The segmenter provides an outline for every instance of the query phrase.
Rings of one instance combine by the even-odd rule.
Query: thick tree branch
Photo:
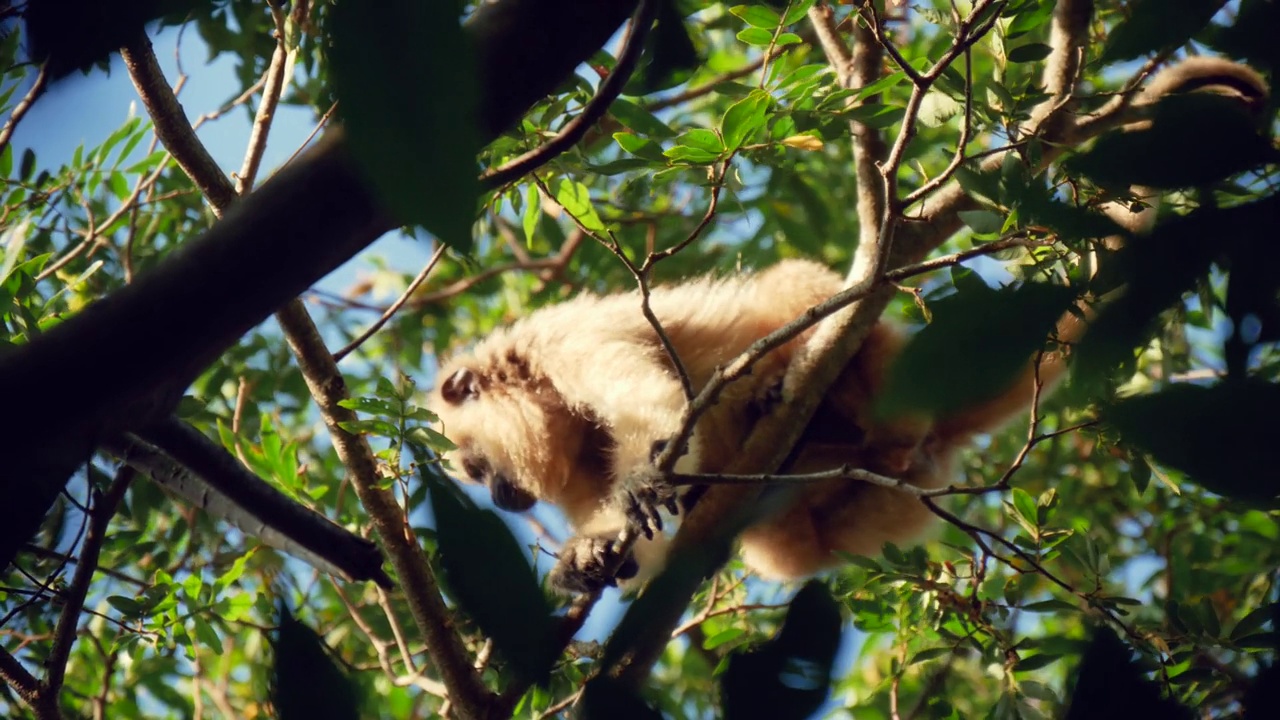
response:
[[[403,522],[404,513],[390,492],[380,488],[376,460],[366,439],[343,430],[339,423],[356,421],[355,413],[337,404],[349,396],[333,355],[329,352],[301,301],[295,297],[275,314],[325,420],[345,468],[385,547],[406,591],[408,603],[453,700],[463,717],[485,717],[490,697],[471,665],[459,638],[448,625],[449,616],[424,552]],[[172,419],[144,428],[144,438],[164,448],[178,460],[206,477],[218,477],[236,461],[224,453],[189,452],[200,448],[199,433]],[[258,481],[249,485],[250,494],[238,497],[231,492],[246,493],[244,485],[215,487],[233,500],[261,512],[278,507],[273,489]],[[196,147],[203,148],[188,125],[164,123],[174,137],[161,137],[166,146],[183,152]],[[221,198],[230,183],[221,172],[192,179],[201,187],[212,187]],[[170,93],[167,84],[148,77],[138,84],[153,92]],[[151,98],[148,106],[171,107],[177,100]],[[152,61],[140,64],[141,72],[151,72],[159,67]],[[219,216],[228,208],[217,201],[209,199]],[[310,550],[323,547],[309,538],[302,543]],[[257,133],[255,143],[265,145],[266,133]],[[258,117],[271,117],[272,111],[259,109]],[[149,48],[141,48],[137,55],[150,56]],[[180,165],[198,167],[197,163],[183,163],[179,156]],[[274,98],[264,93],[264,104]],[[258,154],[251,147],[248,156]],[[157,133],[162,124],[157,118]]]
[[[406,600],[456,709],[463,718],[484,718],[494,698],[480,681],[458,636],[450,626],[450,612],[444,605],[439,588],[422,547],[405,522],[404,512],[390,491],[380,488],[376,460],[366,438],[346,431],[340,424],[358,421],[355,412],[338,404],[349,397],[344,379],[312,320],[299,303],[294,302],[276,314],[312,396],[316,400],[339,457],[362,504],[369,515],[403,587]]]
[[[11,461],[0,487],[10,501],[0,511],[0,563],[6,565],[21,544],[32,535],[69,474],[103,436],[138,428],[169,414],[185,386],[245,332],[396,224],[378,205],[345,150],[341,132],[333,132],[234,208],[208,232],[189,241],[146,274],[19,349],[0,356],[0,393],[27,414],[20,427],[0,438],[0,448]],[[465,27],[475,43],[480,64],[481,124],[490,139],[514,122],[530,105],[552,90],[582,61],[600,47],[635,7],[635,0],[504,0],[481,4]],[[216,165],[197,174],[201,177],[222,176]],[[213,192],[228,204],[235,196],[214,187]],[[173,117],[173,107],[156,115]]]
[[[385,587],[391,583],[382,569],[383,557],[374,544],[336,524],[321,514],[297,502],[249,471],[220,446],[181,421],[170,418],[140,433],[165,448],[165,452],[128,434],[105,442],[104,448],[184,500],[237,527],[265,544],[291,554],[321,570],[354,581],[373,580]]]
[[[237,197],[234,186],[228,181],[221,168],[196,137],[184,110],[164,76],[147,37],[141,34],[135,41],[121,49],[122,58],[146,110],[153,122],[156,135],[173,156],[188,177],[192,178],[201,192],[214,207],[224,211]]]

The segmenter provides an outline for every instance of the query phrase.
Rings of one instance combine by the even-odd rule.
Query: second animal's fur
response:
[[[537,312],[488,336],[472,350],[444,364],[431,404],[457,448],[445,458],[472,481],[486,483],[497,507],[520,512],[541,499],[561,507],[577,532],[553,573],[553,582],[568,589],[589,590],[613,580],[605,574],[613,542],[626,523],[623,496],[633,478],[652,477],[652,456],[678,431],[686,400],[678,377],[654,329],[641,313],[638,292],[606,296],[584,295]],[[952,481],[957,453],[975,434],[991,431],[1026,408],[1034,395],[1031,365],[998,397],[948,417],[883,420],[872,412],[890,365],[906,340],[901,328],[881,321],[840,376],[799,443],[791,472],[825,470],[847,464],[932,489]],[[697,391],[721,367],[753,343],[841,289],[841,277],[817,263],[790,259],[761,272],[722,279],[704,278],[653,290],[651,306]],[[740,538],[744,562],[763,577],[788,579],[809,575],[838,561],[837,552],[874,555],[886,541],[904,542],[920,534],[932,514],[911,494],[854,480],[830,480],[803,487],[790,507],[749,527]],[[773,396],[802,336],[764,356],[748,376],[732,384],[695,426],[691,444],[676,470],[715,473],[727,467]],[[1254,72],[1228,61],[1200,58],[1162,72],[1140,104],[1172,91],[1205,90],[1235,94],[1257,106],[1267,87]],[[1038,378],[1048,384],[1061,375],[1064,362],[1057,352],[1043,355]],[[640,565],[656,566],[662,551],[659,543],[642,541],[634,549]],[[1079,337],[1084,325],[1070,313],[1059,324],[1057,337],[1065,342]],[[1132,231],[1149,225],[1155,214],[1149,210],[1118,218]]]

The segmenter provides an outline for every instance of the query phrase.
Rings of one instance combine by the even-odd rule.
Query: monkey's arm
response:
[[[590,350],[591,368],[573,367],[556,380],[557,388],[569,406],[585,409],[606,426],[613,442],[609,460],[610,484],[613,490],[609,505],[618,508],[648,536],[663,526],[656,507],[663,506],[675,513],[674,492],[653,469],[651,463],[657,449],[678,431],[687,401],[680,383],[658,343],[647,343],[641,335],[626,334],[597,344]]]

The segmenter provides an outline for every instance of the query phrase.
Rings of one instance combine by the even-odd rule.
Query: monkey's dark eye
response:
[[[446,402],[452,405],[458,405],[468,400],[478,398],[480,394],[480,384],[478,375],[469,368],[461,368],[453,373],[446,379],[441,387],[441,395]]]

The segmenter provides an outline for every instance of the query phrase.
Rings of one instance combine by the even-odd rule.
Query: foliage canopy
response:
[[[1178,97],[1158,106],[1148,133],[1115,131],[1133,89],[1160,63],[1193,52],[1244,60],[1271,78],[1280,66],[1280,2],[1101,0],[848,3],[621,0],[588,10],[563,0],[501,0],[476,10],[466,3],[218,1],[143,4],[100,31],[124,50],[148,111],[57,165],[9,141],[28,108],[59,75],[101,61],[108,47],[44,34],[38,1],[22,26],[3,19],[0,154],[0,369],[53,336],[68,337],[82,312],[143,278],[172,271],[179,250],[216,224],[244,222],[229,200],[254,188],[263,142],[303,145],[305,138],[268,135],[277,103],[298,104],[342,121],[358,174],[386,208],[355,224],[343,203],[314,203],[314,218],[384,231],[392,218],[438,252],[425,272],[366,255],[360,284],[341,295],[315,289],[226,348],[165,406],[286,498],[380,544],[396,588],[333,577],[272,549],[257,525],[238,528],[174,498],[183,480],[138,460],[155,432],[116,418],[86,445],[60,444],[61,429],[109,416],[78,406],[39,409],[37,400],[9,405],[10,420],[54,417],[19,437],[51,438],[29,466],[65,487],[0,581],[0,714],[16,717],[382,717],[546,715],[716,717],[829,715],[860,718],[1266,716],[1275,703],[1280,562],[1280,385],[1280,262],[1275,99],[1250,116],[1222,97]],[[579,292],[616,290],[805,256],[848,269],[858,250],[892,237],[881,281],[886,316],[921,327],[884,402],[927,412],[959,407],[1011,374],[1090,278],[1128,286],[1080,345],[1070,386],[964,456],[962,491],[935,499],[947,520],[923,547],[887,548],[795,589],[759,582],[732,559],[688,599],[665,577],[629,607],[616,632],[597,622],[578,635],[591,604],[553,596],[545,587],[546,556],[566,534],[553,512],[501,517],[459,490],[432,458],[447,443],[420,402],[437,357],[526,312]],[[253,116],[257,132],[242,169],[203,170],[167,85],[149,77],[138,24],[162,16],[236,64],[225,111]],[[1104,208],[1136,202],[1131,184],[1168,189],[1156,232],[1114,254],[1099,243],[1120,230]],[[661,655],[639,691],[607,670],[655,637]],[[245,274],[263,284],[290,273],[290,262],[244,257]],[[211,312],[241,312],[254,288],[226,287]],[[687,612],[673,629],[649,599],[670,592]],[[497,67],[503,37],[540,60]],[[515,111],[530,77],[556,89]],[[165,355],[166,337],[119,354]],[[630,30],[596,50],[630,11]],[[502,19],[536,17],[512,36]]]

